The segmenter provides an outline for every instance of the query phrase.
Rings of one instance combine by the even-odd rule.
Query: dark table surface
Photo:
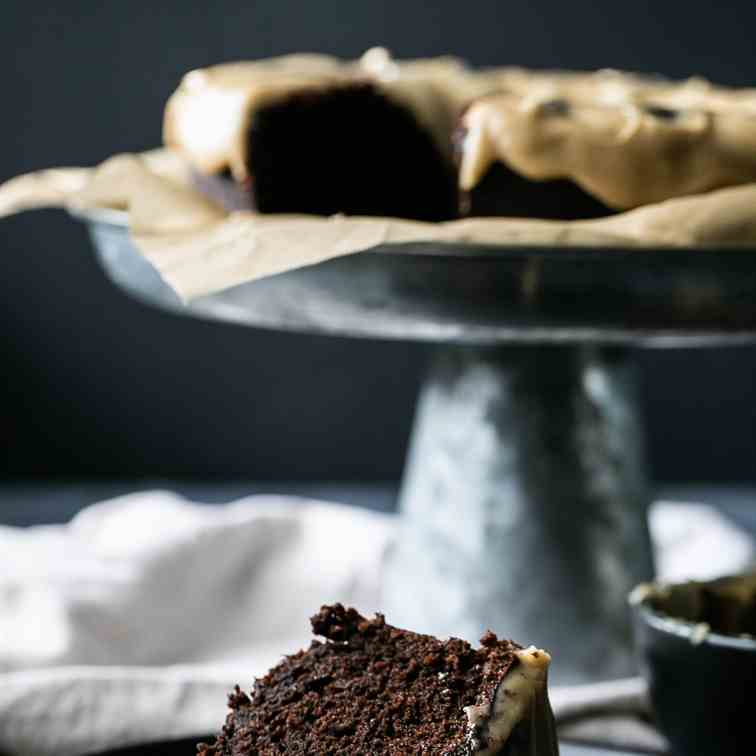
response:
[[[192,501],[210,504],[222,504],[253,494],[279,494],[314,498],[389,512],[395,510],[398,488],[396,482],[378,481],[349,482],[341,481],[295,482],[277,481],[197,481],[156,478],[152,479],[66,480],[44,481],[23,480],[0,482],[0,525],[23,526],[66,522],[86,505],[139,491],[164,490],[175,492]],[[692,485],[658,486],[655,498],[704,503],[715,507],[740,526],[756,535],[756,487],[696,484]]]
[[[158,753],[162,756],[188,756],[193,753],[193,749],[197,741],[192,739],[171,743],[124,749],[111,752],[104,756],[154,756]],[[631,754],[614,750],[610,751],[572,745],[560,745],[561,756],[624,756],[632,756]]]

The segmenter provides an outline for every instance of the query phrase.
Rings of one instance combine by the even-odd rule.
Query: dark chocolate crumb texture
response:
[[[265,756],[273,754],[393,755],[480,756],[552,756],[559,753],[546,688],[549,655],[532,647],[526,650],[487,631],[478,650],[460,639],[442,640],[389,626],[381,614],[370,620],[338,604],[324,607],[311,620],[314,633],[326,640],[313,640],[309,648],[288,657],[256,683],[250,697],[238,687],[229,697],[230,712],[216,743],[198,745],[198,752],[206,756]]]

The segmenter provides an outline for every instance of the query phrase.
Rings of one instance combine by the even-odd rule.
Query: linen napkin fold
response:
[[[235,683],[248,687],[284,654],[310,644],[308,616],[323,603],[342,601],[370,614],[380,608],[380,563],[394,533],[396,517],[355,508],[289,497],[255,496],[222,507],[193,504],[165,491],[131,495],[89,507],[65,525],[18,528],[0,527],[0,752],[16,756],[74,756],[120,746],[215,732],[225,716],[225,695]],[[655,506],[651,522],[665,577],[706,577],[740,569],[754,558],[753,539],[706,506],[666,503]],[[643,747],[648,752],[661,752],[663,741],[634,715],[645,710],[644,688],[640,680],[553,690],[554,712],[574,739]],[[719,561],[707,562],[708,575],[696,570],[702,542]]]

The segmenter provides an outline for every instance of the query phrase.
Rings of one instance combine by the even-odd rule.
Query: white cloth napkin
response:
[[[341,506],[274,496],[257,496],[222,507],[191,504],[170,493],[158,492],[128,496],[85,509],[67,525],[0,529],[0,752],[32,756],[77,754],[118,744],[213,731],[224,718],[226,694],[236,682],[248,686],[284,654],[309,644],[309,616],[322,604],[341,600],[372,614],[378,607],[379,562],[393,526],[389,516]]]
[[[394,533],[394,517],[358,509],[288,497],[256,496],[225,506],[194,505],[170,493],[154,492],[124,497],[87,508],[66,525],[19,528],[0,527],[0,752],[20,756],[70,756],[128,744],[215,731],[225,715],[225,695],[236,682],[246,687],[281,656],[310,643],[308,616],[322,604],[341,600],[370,614],[380,607],[379,583],[381,558]],[[754,559],[753,540],[706,506],[665,503],[655,507],[651,522],[666,577],[704,577],[738,570]],[[696,558],[705,542],[707,556],[705,571]]]

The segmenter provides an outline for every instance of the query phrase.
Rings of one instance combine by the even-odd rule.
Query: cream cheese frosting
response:
[[[516,660],[499,685],[491,702],[465,708],[469,726],[469,751],[477,756],[497,756],[505,752],[509,756],[521,753],[531,756],[548,755],[558,752],[556,737],[547,691],[548,670],[551,658],[548,652],[532,647],[514,651]],[[532,729],[523,740],[526,745],[520,751],[512,736],[516,728],[528,728]]]
[[[462,116],[464,135],[461,147],[460,184],[465,191],[474,188],[494,162],[499,161],[532,180],[570,179],[614,209],[627,209],[675,197],[756,181],[756,90],[721,89],[697,78],[677,84],[608,70],[589,74],[534,73],[511,71],[500,76],[502,91],[476,100]]]

